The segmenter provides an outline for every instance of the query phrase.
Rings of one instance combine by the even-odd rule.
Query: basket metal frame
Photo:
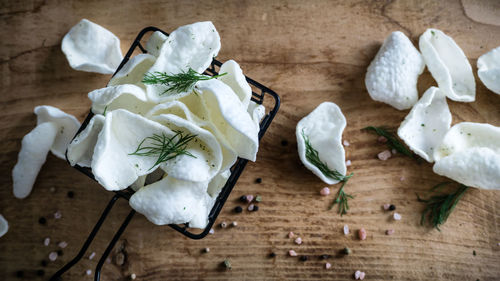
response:
[[[188,224],[179,225],[173,224],[169,226],[186,236],[192,239],[202,239],[208,234],[227,199],[249,160],[238,158],[236,162],[231,168],[231,174],[225,185],[221,190],[208,216],[208,223],[205,229],[200,233],[194,233],[190,231]],[[82,259],[117,200],[121,198],[129,200],[134,191],[130,188],[119,191],[115,191],[115,195],[110,200],[79,252],[75,257],[52,276],[50,280],[62,280],[60,276],[67,271]],[[264,116],[260,123],[259,140],[261,140],[278,111],[280,104],[280,98],[275,92],[254,80],[245,76],[247,81],[252,87],[252,95],[251,100],[259,104],[263,103],[266,96],[273,99],[274,104],[270,111]],[[94,280],[99,281],[102,267],[115,245],[135,214],[136,210],[131,210],[113,237],[99,260],[95,269]],[[148,33],[158,31],[168,36],[169,34],[158,28],[150,26],[141,30],[134,41],[114,74],[115,75],[128,61],[138,47],[142,53],[148,53],[141,43],[142,38]],[[209,67],[204,73],[208,75],[216,75],[222,63],[214,59]],[[75,168],[89,177],[96,180],[90,168],[74,165]],[[82,124],[75,136],[85,129],[94,114],[90,112]]]

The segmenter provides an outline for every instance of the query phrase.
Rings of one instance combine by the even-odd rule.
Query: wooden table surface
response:
[[[139,214],[134,218],[111,255],[113,260],[104,266],[102,280],[127,280],[133,272],[139,280],[349,280],[357,269],[366,272],[366,280],[500,280],[500,192],[473,189],[468,191],[440,232],[418,224],[423,207],[416,199],[415,193],[422,193],[445,178],[432,174],[432,165],[397,156],[383,163],[374,156],[385,148],[376,142],[374,136],[359,130],[367,125],[386,125],[396,128],[407,113],[370,99],[364,85],[365,70],[386,36],[392,31],[401,30],[417,45],[419,35],[428,27],[441,29],[455,39],[470,60],[476,77],[476,61],[479,56],[500,44],[500,5],[498,1],[268,1],[66,1],[2,1],[0,5],[0,140],[4,148],[0,153],[0,211],[10,222],[10,230],[0,241],[0,280],[19,280],[15,273],[22,270],[26,280],[46,279],[77,253],[112,194],[53,155],[49,155],[30,196],[22,201],[13,198],[11,174],[23,136],[35,126],[34,106],[45,104],[56,106],[82,120],[91,106],[86,93],[106,84],[110,76],[73,71],[59,48],[65,32],[84,17],[107,28],[120,37],[124,51],[143,27],[151,25],[170,31],[181,25],[204,20],[213,21],[223,40],[219,60],[236,59],[247,75],[275,90],[282,97],[282,107],[262,141],[257,161],[248,165],[220,215],[218,221],[238,221],[237,228],[217,229],[203,240],[190,240],[168,227],[154,226]],[[350,212],[342,217],[328,207],[334,196],[322,197],[318,191],[326,185],[302,166],[296,153],[295,124],[323,101],[332,101],[340,106],[348,122],[343,137],[352,144],[345,150],[353,165],[348,170],[355,174],[345,189],[355,195]],[[453,117],[453,123],[465,121],[484,122],[500,126],[500,96],[488,91],[477,78],[477,97],[473,104],[448,101]],[[95,268],[98,258],[129,210],[128,203],[121,200],[116,205],[86,256],[95,251],[98,256],[92,260],[85,259],[64,276],[64,280],[92,280],[84,271]],[[263,198],[258,212],[237,214],[232,212],[242,194],[260,194]],[[41,263],[61,240],[69,243],[61,257],[42,268]],[[403,220],[396,222],[380,207],[385,203],[394,203]],[[368,238],[361,242],[355,234],[344,235],[341,228],[347,223],[354,234],[362,226],[368,231]],[[435,82],[427,71],[420,77],[418,86],[420,94]],[[303,238],[303,245],[296,245],[286,236],[291,230]],[[331,270],[324,269],[325,261],[317,259],[320,254],[331,254]],[[286,254],[291,249],[310,258],[305,262]],[[223,270],[219,264],[227,257],[231,260],[233,270]],[[347,245],[353,253],[345,258],[338,253]],[[53,213],[59,210],[63,218],[55,221]],[[47,218],[47,225],[37,223],[41,215]],[[45,277],[36,277],[36,270],[45,270]],[[390,227],[396,231],[391,237],[384,234]],[[124,263],[117,266],[117,256],[125,257]],[[52,243],[46,247],[42,241],[49,236]],[[74,199],[67,198],[67,191],[74,191]],[[262,177],[262,184],[254,183],[257,177]],[[274,258],[267,257],[270,251],[278,255]],[[201,253],[205,247],[210,247],[210,253]]]

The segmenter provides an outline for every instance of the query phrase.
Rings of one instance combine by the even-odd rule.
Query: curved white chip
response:
[[[322,162],[326,163],[329,169],[337,171],[343,175],[346,173],[345,154],[344,148],[341,143],[342,134],[346,124],[346,120],[339,107],[335,104],[331,102],[323,102],[308,115],[299,121],[296,127],[296,133],[298,148],[298,154],[303,164],[316,175],[327,184],[334,184],[340,181],[326,176],[315,166],[307,160],[306,153],[306,146],[303,134],[308,138],[311,145],[318,153],[319,157]]]
[[[157,225],[176,224],[189,222],[197,213],[205,213],[206,207],[204,201],[208,182],[192,182],[179,180],[168,176],[161,180],[146,186],[140,189],[132,195],[129,201],[129,205],[135,210],[145,216],[148,220]]]
[[[182,26],[172,32],[162,47],[159,55],[155,63],[148,71],[148,73],[160,72],[164,72],[168,74],[176,74],[187,71],[191,68],[199,73],[203,73],[211,63],[213,59],[218,53],[220,49],[220,37],[214,26],[209,20],[205,22],[199,22],[188,25]],[[148,98],[155,102],[162,102],[176,99],[189,93],[164,93],[166,89],[166,85],[146,85],[147,89]]]
[[[479,57],[477,61],[478,75],[480,79],[487,88],[496,94],[500,94],[500,46],[493,49],[487,53]]]
[[[132,58],[112,77],[107,86],[112,86],[126,84],[133,84],[142,88],[146,89],[145,85],[142,82],[143,78],[145,74],[148,70],[154,63],[156,59],[155,57],[149,54],[138,54]]]
[[[443,138],[451,125],[452,117],[446,101],[446,95],[436,87],[430,87],[423,95],[420,99],[413,107],[400,126],[398,130],[398,135],[409,147],[414,152],[429,162],[434,162],[434,150],[440,145]]]
[[[433,171],[437,174],[450,178],[465,185],[485,189],[493,189],[500,190],[500,152],[487,147],[470,147],[452,154],[437,161],[433,167]]]
[[[453,100],[463,102],[471,102],[475,100],[475,82],[470,63],[464,53],[451,37],[448,36],[441,31],[436,29],[428,29],[420,36],[419,43],[419,47],[425,62],[431,74],[438,84],[439,88],[445,93],[447,97]]]
[[[121,62],[123,57],[120,47],[120,40],[112,33],[101,26],[89,21],[83,18],[79,23],[72,27],[68,33],[63,37],[61,48],[67,59],[71,67],[76,70],[91,72],[95,72],[103,74],[113,74]]]
[[[254,122],[258,130],[260,131],[260,123],[261,121],[264,117],[266,113],[265,111],[265,107],[261,104],[258,104],[253,101],[250,101],[248,107],[247,112],[251,115]]]
[[[0,237],[4,236],[8,231],[9,227],[7,220],[0,214]]]
[[[401,31],[397,31],[390,34],[386,39],[375,57],[368,67],[365,79],[365,84],[371,99],[389,104],[399,110],[409,109],[417,102],[418,98],[417,84],[418,76],[423,72],[425,65],[421,55],[408,38]]]
[[[231,88],[239,98],[245,108],[248,107],[252,94],[252,90],[250,86],[246,80],[246,78],[238,63],[233,60],[228,60],[220,66],[219,74],[227,73],[217,79],[223,82]]]
[[[104,112],[108,113],[117,109],[125,109],[131,112],[143,115],[156,105],[153,103],[149,102],[143,89],[135,85],[129,84],[124,85],[110,86],[92,91],[87,95],[92,102],[92,112],[96,114],[103,114]]]
[[[148,54],[152,55],[156,57],[160,54],[160,51],[164,43],[168,38],[168,36],[159,31],[155,31],[148,39],[145,45],[145,48]]]
[[[51,151],[54,155],[62,159],[66,159],[65,157],[66,149],[78,130],[80,126],[80,122],[72,115],[66,113],[57,108],[50,106],[43,105],[35,107],[34,112],[37,116],[37,125],[47,122],[51,122],[57,125],[58,131],[53,144],[52,143]]]
[[[84,167],[90,167],[91,165],[93,155],[98,136],[102,129],[104,124],[104,116],[100,115],[94,115],[87,125],[84,130],[79,133],[71,142],[68,147],[67,152],[67,158],[71,165],[73,166],[77,164]]]
[[[255,162],[259,144],[258,139],[258,131],[252,119],[245,108],[229,86],[218,80],[212,79],[213,80],[201,81],[197,83],[196,89],[202,92],[202,97],[209,119],[226,138],[231,146],[238,154],[238,156]]]
[[[46,159],[47,155],[55,140],[59,130],[58,125],[52,122],[45,122],[38,125],[29,133],[23,137],[22,142],[21,149],[18,156],[18,160],[12,171],[13,187],[13,193],[16,198],[22,199],[28,196],[32,189],[37,176]]]

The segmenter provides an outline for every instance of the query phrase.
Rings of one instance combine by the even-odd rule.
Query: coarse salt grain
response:
[[[331,264],[330,263],[326,263],[325,266],[326,269],[330,269],[331,268]]]
[[[302,240],[301,237],[297,237],[294,242],[299,245],[302,244]]]
[[[210,252],[210,247],[209,249],[208,247],[204,249],[205,254],[206,253]]]
[[[95,257],[96,253],[94,252],[93,252],[89,255],[88,259],[91,260]]]
[[[50,238],[48,237],[46,238],[45,238],[43,243],[45,246],[49,246],[50,242]]]
[[[92,274],[92,270],[91,269],[87,269],[86,271],[86,275],[88,275],[88,276]]]
[[[53,252],[49,253],[49,257],[48,255],[50,261],[54,261],[56,260],[58,256],[57,252]]]
[[[389,159],[391,156],[392,155],[390,151],[389,150],[385,150],[381,152],[377,154],[377,156],[379,160],[385,161]]]
[[[56,188],[54,187],[50,187],[49,191],[52,193],[54,193],[56,190]]]
[[[387,211],[388,209],[389,211],[390,205],[391,204],[384,204],[383,207],[383,209]]]
[[[235,221],[234,221],[230,224],[234,227],[235,227],[239,224]]]
[[[390,235],[394,234],[395,230],[393,229],[389,229],[387,230],[386,231],[386,235]]]
[[[343,141],[343,145],[347,147],[348,146],[350,145],[349,141],[345,140]]]
[[[250,204],[247,209],[249,210],[247,211],[253,211],[255,206],[253,205],[255,204]]]
[[[379,136],[377,140],[377,141],[381,143],[385,143],[389,140],[387,138],[383,136]]]
[[[396,149],[392,149],[391,152],[394,156],[395,155],[397,154],[397,150]]]
[[[212,228],[209,230],[209,234],[214,234],[215,232],[213,228]]]
[[[252,195],[246,195],[246,199],[248,203],[252,202],[254,198],[254,196]]]
[[[54,213],[54,217],[55,219],[59,219],[62,218],[62,215],[60,211],[58,211]]]
[[[294,237],[294,233],[293,232],[289,232],[288,234],[288,238],[293,238]]]
[[[136,278],[136,274],[134,273],[133,273],[130,275],[130,279],[133,280],[137,279]]]
[[[361,228],[358,232],[359,239],[361,240],[365,240],[367,237],[367,233],[365,229],[363,228]]]
[[[330,194],[330,189],[327,187],[322,188],[320,191],[320,193],[322,196],[326,196]]]
[[[365,276],[365,272],[361,272],[359,278],[360,280],[364,280]]]
[[[293,250],[289,250],[289,255],[295,257],[293,256],[297,256],[297,253]]]
[[[349,233],[349,228],[347,224],[343,226],[343,231],[345,235],[348,235]]]
[[[351,160],[348,160],[345,162],[346,166],[351,166],[352,164]]]
[[[405,181],[405,177],[403,176],[401,176],[400,179],[400,181]]]
[[[110,264],[112,260],[111,259],[109,256],[108,258],[106,258],[105,262],[106,260],[106,263]]]
[[[402,217],[401,216],[399,213],[394,213],[393,215],[393,219],[397,221],[401,220]]]
[[[362,272],[358,270],[358,272],[357,270],[354,274],[355,279],[358,280],[363,280],[365,277],[365,272]]]
[[[65,248],[68,246],[68,243],[64,241],[62,241],[58,243],[58,245],[59,247],[64,249]]]

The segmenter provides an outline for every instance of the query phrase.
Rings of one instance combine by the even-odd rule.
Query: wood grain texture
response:
[[[16,200],[12,195],[11,170],[16,161],[21,138],[35,126],[34,106],[44,104],[56,106],[82,120],[91,106],[86,96],[89,91],[104,86],[110,76],[72,71],[60,49],[61,39],[68,30],[82,18],[87,18],[111,30],[122,40],[122,49],[126,50],[137,33],[145,26],[153,25],[170,32],[178,26],[202,20],[213,20],[223,40],[219,60],[236,59],[246,74],[276,91],[282,97],[282,108],[262,141],[257,162],[248,165],[217,221],[238,221],[238,228],[216,229],[214,234],[200,241],[189,240],[168,227],[156,227],[139,215],[135,217],[121,239],[112,257],[120,250],[126,257],[124,265],[105,264],[102,280],[126,280],[132,272],[141,280],[350,280],[355,270],[365,271],[369,280],[500,280],[500,192],[473,189],[468,192],[440,232],[419,225],[420,212],[423,207],[416,199],[415,192],[421,193],[444,179],[432,173],[431,164],[414,162],[399,155],[383,163],[374,156],[385,148],[375,142],[375,137],[359,130],[368,125],[385,125],[397,127],[407,113],[370,100],[364,85],[364,75],[368,65],[386,36],[392,31],[401,30],[417,43],[419,35],[428,27],[438,28],[451,35],[462,48],[476,71],[476,60],[481,54],[500,45],[500,27],[491,16],[499,13],[496,0],[482,1],[478,6],[472,1],[270,1],[75,1],[2,1],[0,5],[0,139],[3,145],[0,155],[0,211],[10,222],[11,229],[0,241],[0,280],[18,280],[14,273],[24,269],[26,279],[37,280],[35,272],[60,240],[69,242],[64,255],[44,268],[48,277],[76,254],[112,194],[50,154],[28,199]],[[349,214],[342,217],[328,209],[333,197],[320,197],[319,190],[325,185],[301,165],[296,152],[295,123],[324,101],[333,101],[341,107],[348,124],[343,136],[352,144],[345,149],[354,175],[345,189],[355,195]],[[449,101],[454,123],[464,121],[486,122],[500,127],[500,97],[487,90],[477,79],[477,102],[459,103]],[[129,210],[127,202],[118,202],[89,252],[96,251],[99,256]],[[262,194],[259,212],[236,215],[230,211],[238,204],[237,198],[244,194]],[[64,280],[92,280],[83,273],[97,264],[96,258],[84,260],[64,276]],[[347,223],[353,232],[364,226],[368,233],[368,239],[360,242],[354,234],[344,236],[341,229]],[[394,203],[403,219],[396,223],[381,208],[381,204]],[[435,83],[427,70],[419,79],[419,93]],[[310,257],[306,263],[285,255],[290,248]],[[491,8],[486,24],[474,20],[485,5]],[[319,254],[333,254],[331,270],[325,270]],[[285,236],[290,231],[299,234],[305,242],[299,246]],[[229,271],[219,267],[224,258],[230,258],[233,268]],[[346,245],[353,250],[352,256],[342,257],[337,255]],[[58,209],[64,217],[56,221],[51,216]],[[49,218],[46,226],[37,223],[40,216]],[[395,235],[385,236],[385,229],[395,228]],[[46,236],[53,240],[47,248],[42,242]],[[73,200],[66,197],[69,190],[76,192]],[[253,183],[258,176],[264,180],[262,184]],[[276,258],[267,258],[271,250],[277,254]],[[208,254],[200,252],[205,247],[212,249]],[[281,140],[287,140],[289,144],[282,147]],[[51,187],[57,188],[55,193],[48,192]]]

